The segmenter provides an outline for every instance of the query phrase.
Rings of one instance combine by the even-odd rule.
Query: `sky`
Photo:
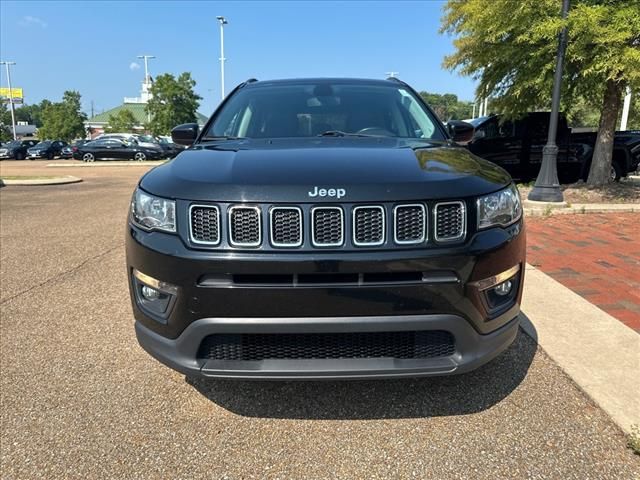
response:
[[[343,77],[385,78],[388,71],[399,72],[398,76],[416,89],[439,93],[454,93],[464,100],[473,100],[474,81],[442,69],[442,58],[453,50],[451,37],[437,33],[444,2],[434,0],[412,1],[232,1],[22,1],[0,0],[0,59],[17,62],[11,71],[12,87],[23,87],[26,103],[36,103],[45,98],[58,102],[65,90],[77,90],[82,94],[83,109],[89,114],[92,101],[96,114],[121,104],[123,96],[138,97],[145,66],[137,55],[150,54],[156,57],[148,62],[151,75],[189,71],[197,82],[195,90],[203,99],[199,110],[208,117],[220,100],[220,33],[216,16],[224,15],[229,23],[225,28],[225,91],[249,78],[266,79],[301,77]],[[4,68],[0,76],[1,86],[8,86]]]

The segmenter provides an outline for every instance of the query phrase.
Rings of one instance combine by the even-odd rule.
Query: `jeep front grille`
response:
[[[190,206],[190,215],[189,215],[191,235],[191,240],[197,244],[216,245],[220,243],[220,216],[218,207],[214,206],[196,205]]]
[[[300,208],[296,207],[273,207],[270,211],[270,236],[271,244],[276,247],[298,247],[302,245],[302,234],[303,230],[302,219],[302,212]]]
[[[434,209],[435,225],[435,232],[434,237],[437,242],[445,242],[458,241],[463,239],[466,233],[466,210],[463,202],[459,201],[453,202],[445,202],[436,204]]]
[[[193,204],[188,207],[188,239],[192,246],[199,248],[255,248],[263,250],[286,249],[318,249],[335,248],[346,249],[411,248],[464,241],[467,233],[467,214],[464,201],[450,201],[441,203],[419,202],[400,204],[387,203],[375,205],[314,205],[226,204],[209,205]]]
[[[359,206],[353,208],[353,220],[352,224],[353,234],[353,243],[357,246],[374,246],[383,244],[385,240],[385,229],[386,229],[384,208],[381,206]]]
[[[260,208],[256,206],[234,206],[229,209],[229,220],[230,242],[232,246],[247,247],[257,247],[261,245],[261,219]]]
[[[394,239],[397,244],[418,244],[426,241],[426,229],[427,225],[426,216],[426,210],[424,204],[412,204],[408,205],[399,205],[394,208]]]
[[[449,356],[455,353],[455,343],[453,335],[448,331],[428,331],[359,332],[291,334],[213,334],[204,338],[198,352],[198,358],[213,360],[238,361],[286,360],[341,359],[371,359],[375,358],[408,359],[419,359]]]
[[[312,242],[314,246],[320,247],[341,246],[344,242],[344,218],[342,208],[338,207],[316,207],[311,210],[312,220]]]

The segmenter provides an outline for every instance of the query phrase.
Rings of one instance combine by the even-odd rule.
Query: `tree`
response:
[[[0,102],[0,141],[5,142],[13,139],[12,129],[11,116],[8,105]]]
[[[15,109],[16,121],[22,121],[26,122],[31,125],[35,125],[38,128],[42,126],[42,113],[47,106],[51,104],[50,101],[45,99],[38,104],[23,105]]]
[[[121,132],[123,133],[132,132],[137,124],[138,123],[135,117],[131,111],[126,109],[121,109],[117,114],[113,115],[109,115],[108,121],[107,132]]]
[[[457,95],[447,93],[443,94],[431,93],[422,91],[420,95],[439,117],[441,121],[445,122],[454,119],[463,119],[470,118],[473,113],[473,103],[469,102],[459,101]]]
[[[196,112],[200,104],[201,97],[195,93],[193,89],[196,83],[188,72],[183,72],[177,79],[171,74],[164,74],[157,76],[151,88],[152,97],[146,106],[146,110],[151,119],[147,126],[154,135],[167,135],[173,127],[180,124],[193,122],[197,120]]]
[[[482,0],[448,0],[443,14],[441,31],[455,35],[454,45],[457,51],[444,58],[444,66],[480,80],[477,91],[479,97],[492,96],[492,104],[508,116],[519,116],[532,109],[549,108],[555,64],[558,34],[565,24],[560,15],[560,2],[556,0],[496,0],[489,2]],[[567,23],[569,41],[566,56],[562,96],[563,105],[571,105],[576,98],[600,96],[600,112],[599,129],[589,182],[593,184],[602,184],[607,180],[611,162],[613,133],[624,87],[630,84],[635,91],[640,83],[640,4],[640,0],[573,0]]]
[[[42,126],[39,130],[39,137],[42,139],[59,139],[69,141],[85,135],[85,130],[83,122],[87,119],[86,115],[81,111],[80,94],[75,91],[64,91],[62,102],[52,103],[45,106],[42,115]]]

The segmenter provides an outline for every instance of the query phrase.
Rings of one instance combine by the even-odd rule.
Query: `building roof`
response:
[[[145,110],[146,104],[142,103],[124,103],[121,105],[103,112],[92,117],[85,123],[89,125],[98,124],[108,124],[109,116],[118,114],[122,110],[129,110],[133,115],[138,125],[143,126],[147,121],[147,114]],[[202,125],[207,121],[207,117],[198,112],[196,112],[198,124]]]

